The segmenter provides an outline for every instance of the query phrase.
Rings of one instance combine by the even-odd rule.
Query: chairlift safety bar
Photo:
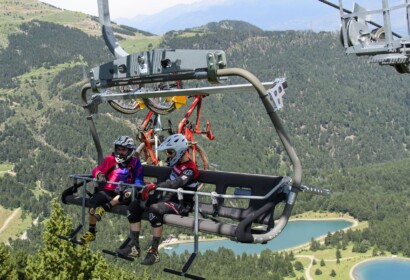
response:
[[[189,191],[180,189],[158,188],[155,190],[170,192],[185,194],[194,194],[192,195],[198,194],[198,196],[204,196],[220,198],[229,199],[247,199],[262,200],[268,198],[281,187],[288,186],[291,188],[291,177],[283,177],[281,181],[270,191],[264,196],[260,196],[238,195],[234,195],[218,194],[214,192],[210,193],[204,192]],[[132,184],[121,182],[113,182],[109,181],[106,183],[110,184],[117,185],[121,187],[123,186],[128,187],[132,187],[132,190],[139,189],[143,189],[143,187]],[[97,180],[93,178],[80,176],[76,175],[70,175],[70,178],[77,179],[85,181],[92,181],[97,182]]]

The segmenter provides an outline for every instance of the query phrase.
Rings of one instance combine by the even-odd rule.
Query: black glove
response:
[[[97,182],[99,186],[103,186],[107,183],[107,179],[105,175],[106,174],[100,173],[97,176]]]
[[[132,188],[129,187],[124,190],[120,191],[119,195],[120,197],[119,196],[119,201],[122,202],[122,201],[130,199],[132,192]]]

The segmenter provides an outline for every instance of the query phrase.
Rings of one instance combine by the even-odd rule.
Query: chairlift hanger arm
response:
[[[97,0],[98,7],[99,19],[101,27],[104,40],[111,53],[117,58],[124,57],[128,55],[128,54],[120,45],[116,39],[112,28],[109,10],[109,5],[108,0]]]

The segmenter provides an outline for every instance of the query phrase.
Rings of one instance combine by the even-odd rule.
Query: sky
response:
[[[339,30],[340,22],[338,10],[316,0],[152,0],[148,1],[130,0],[109,0],[111,20],[137,28],[159,34],[172,30],[177,30],[200,25],[225,19],[245,20],[265,30],[284,30],[291,29],[296,30],[333,31]],[[57,7],[98,16],[97,0],[39,0]],[[382,0],[356,0],[357,3],[369,9],[380,9],[382,5]],[[349,10],[353,9],[354,0],[343,0],[343,7]],[[403,4],[406,0],[388,0],[390,6]],[[327,0],[338,5],[339,0]],[[378,22],[383,23],[379,17]],[[397,16],[396,18],[402,18],[402,16]],[[243,9],[240,7],[248,7]],[[230,18],[222,18],[225,16]]]
[[[109,0],[110,8],[110,14],[112,19],[123,17],[127,18],[139,15],[151,15],[162,11],[173,6],[180,4],[192,4],[196,2],[200,2],[202,0],[152,0],[148,1],[132,0]],[[51,4],[57,7],[67,9],[67,10],[78,11],[97,16],[98,15],[97,0],[39,0],[42,2]],[[210,0],[206,2],[223,2],[226,0]]]

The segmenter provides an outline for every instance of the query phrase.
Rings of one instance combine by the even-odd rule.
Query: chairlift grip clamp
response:
[[[177,190],[178,200],[181,201],[183,200],[183,192],[182,194],[183,189],[182,188],[178,188]]]
[[[217,192],[213,191],[212,193],[211,191],[211,196],[213,209],[213,213],[212,216],[214,217],[218,216],[218,207],[217,194],[218,196]]]
[[[220,83],[220,81],[217,74],[217,71],[226,67],[226,62],[225,53],[223,52],[211,52],[207,54],[208,77],[208,81],[211,83]]]

